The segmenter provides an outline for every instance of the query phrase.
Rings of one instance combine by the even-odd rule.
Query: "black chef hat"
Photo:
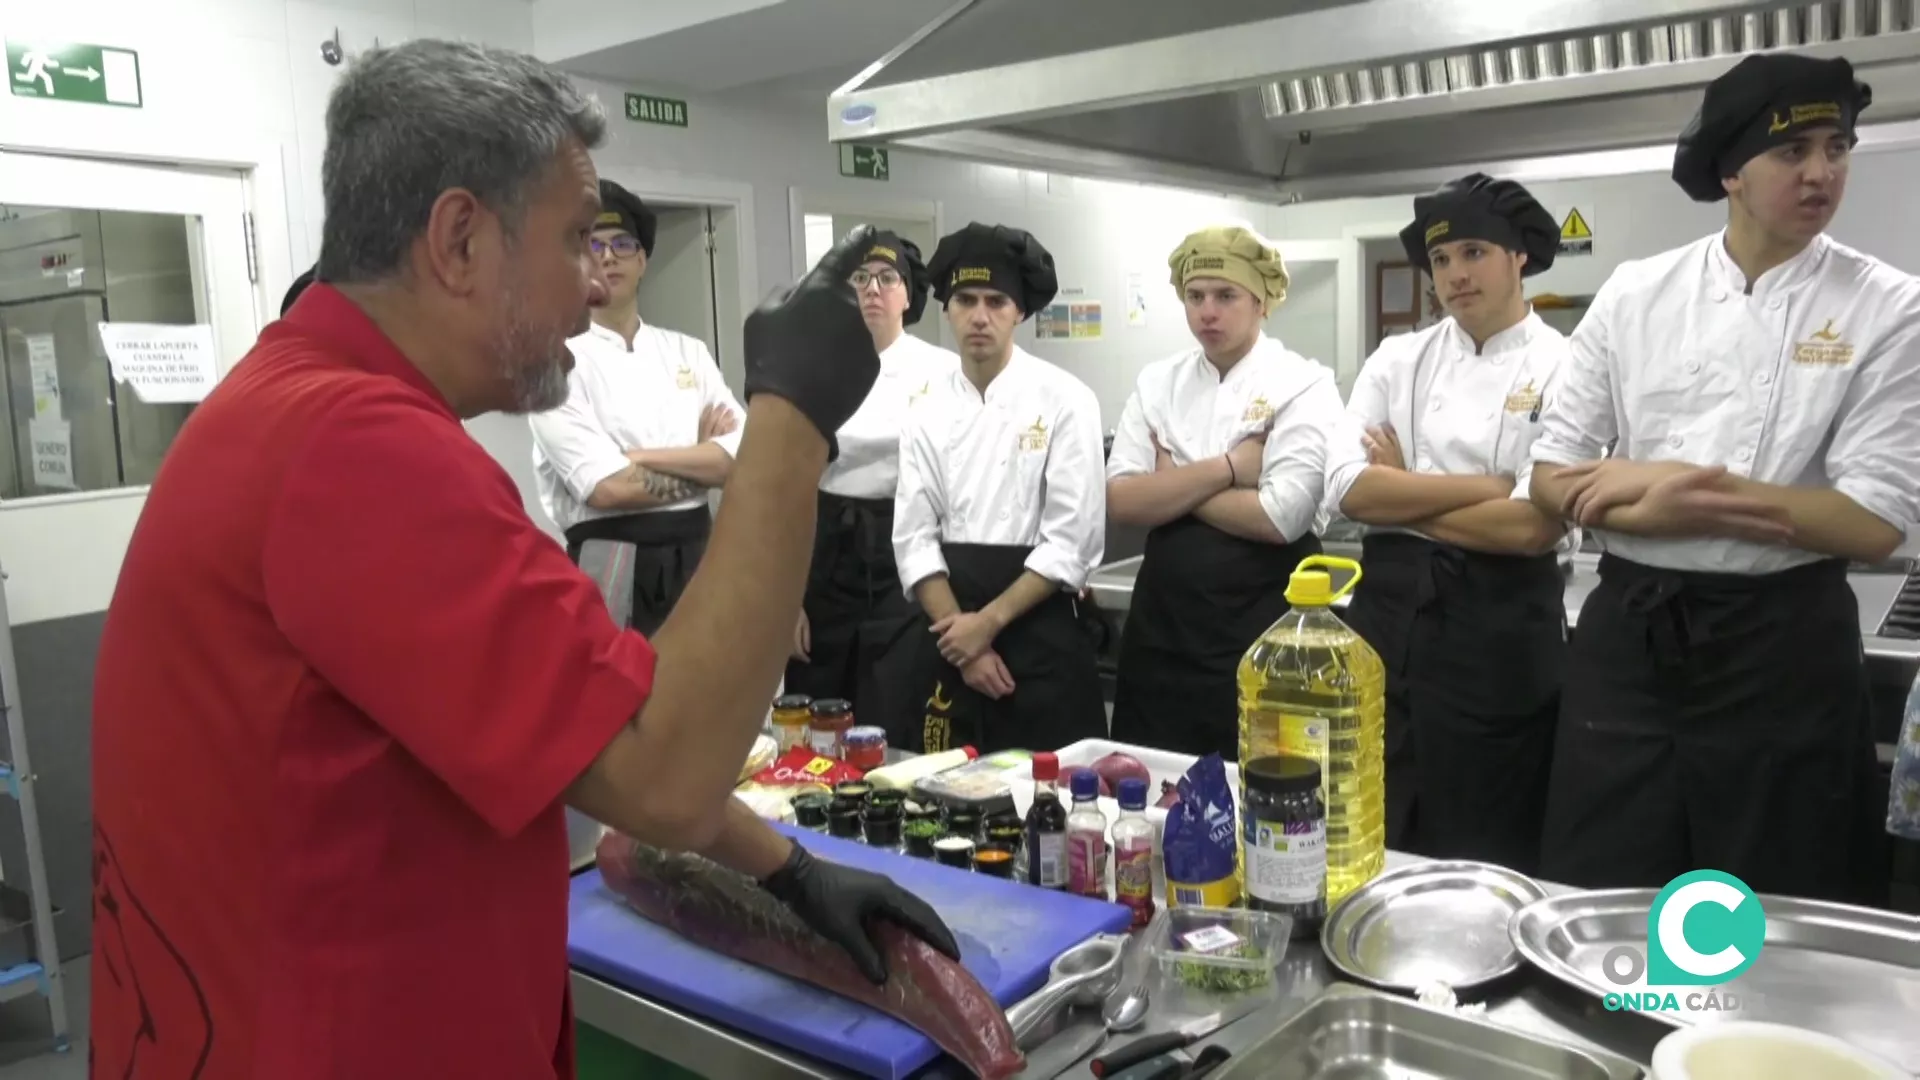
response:
[[[956,291],[973,285],[993,289],[1012,297],[1025,318],[1050,303],[1059,290],[1053,257],[1029,232],[1004,226],[990,226],[975,222],[941,240],[928,267],[935,298],[945,305]]]
[[[1707,86],[1699,110],[1678,139],[1671,178],[1695,201],[1710,203],[1726,197],[1722,179],[1733,176],[1752,158],[1815,127],[1835,127],[1851,139],[1858,114],[1872,102],[1871,87],[1855,79],[1852,65],[1845,58],[1817,59],[1795,54],[1774,52],[1748,56]]]
[[[602,209],[595,222],[595,228],[616,228],[625,230],[635,237],[649,258],[653,255],[657,231],[657,216],[643,201],[613,181],[601,179],[599,183]]]
[[[876,231],[861,259],[861,264],[879,262],[891,266],[901,277],[908,291],[908,305],[902,319],[905,325],[912,325],[918,322],[924,311],[930,287],[930,277],[920,249],[910,240],[888,231]]]
[[[1410,262],[1431,274],[1431,248],[1437,244],[1479,239],[1527,256],[1521,276],[1531,276],[1551,268],[1558,250],[1559,228],[1555,220],[1521,184],[1510,180],[1497,180],[1481,173],[1474,173],[1447,183],[1432,193],[1415,197],[1413,221],[1400,232],[1400,239]]]
[[[280,315],[285,316],[306,289],[316,282],[317,264],[296,277],[284,296],[280,310]]]

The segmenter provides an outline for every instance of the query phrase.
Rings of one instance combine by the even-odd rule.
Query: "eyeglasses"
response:
[[[876,273],[864,269],[854,270],[850,278],[851,285],[858,291],[867,288],[869,284],[876,283],[884,289],[889,289],[902,284],[902,279],[898,272],[891,269],[884,269]]]
[[[641,251],[641,245],[635,237],[623,233],[606,240],[596,237],[590,239],[590,249],[595,258],[603,258],[610,249],[618,258],[631,258]]]

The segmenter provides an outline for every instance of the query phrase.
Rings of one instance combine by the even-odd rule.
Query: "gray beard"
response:
[[[500,337],[498,352],[503,374],[512,386],[512,403],[506,411],[515,415],[545,412],[564,404],[568,396],[568,379],[564,368],[565,338],[544,331],[527,320],[518,295],[511,295],[507,300],[506,326]],[[534,356],[545,357],[544,363],[528,364],[527,359]]]

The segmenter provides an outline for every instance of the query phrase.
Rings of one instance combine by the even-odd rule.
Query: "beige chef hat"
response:
[[[1191,234],[1178,245],[1170,256],[1171,282],[1177,291],[1183,291],[1189,281],[1198,278],[1215,278],[1229,281],[1246,289],[1262,304],[1263,311],[1270,312],[1285,300],[1289,280],[1280,252],[1273,244],[1250,229],[1238,224],[1207,227]]]

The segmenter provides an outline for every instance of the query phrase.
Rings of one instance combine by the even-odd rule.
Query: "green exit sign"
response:
[[[16,41],[8,38],[6,45],[8,85],[16,96],[138,108],[143,105],[138,54],[133,50],[89,44]]]
[[[627,117],[632,121],[688,128],[688,113],[686,101],[627,92],[625,96],[625,109]]]
[[[889,150],[885,147],[843,143],[840,147],[840,171],[842,176],[882,181],[889,181]]]

